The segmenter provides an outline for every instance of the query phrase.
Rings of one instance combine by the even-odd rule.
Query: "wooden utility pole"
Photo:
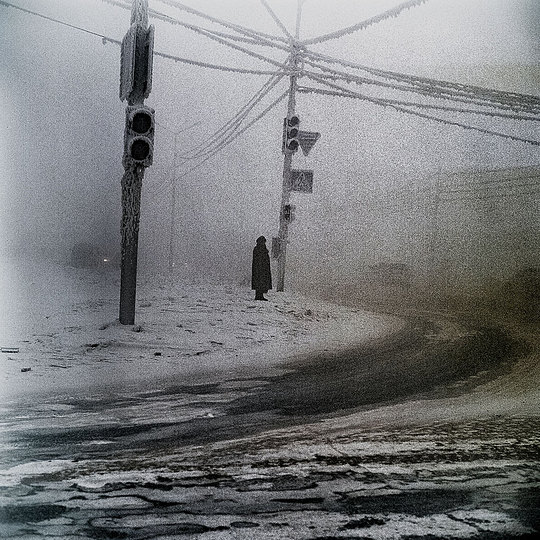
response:
[[[145,168],[151,165],[153,160],[154,110],[144,105],[144,100],[151,92],[154,26],[148,27],[148,0],[133,0],[131,16],[131,25],[122,42],[120,84],[120,100],[127,100],[123,163],[125,171],[122,179],[121,268],[121,278],[119,319],[121,324],[128,325],[134,324],[135,314],[138,244],[141,192]]]

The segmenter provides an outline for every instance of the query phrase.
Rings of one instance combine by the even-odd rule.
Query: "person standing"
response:
[[[268,301],[263,295],[272,289],[272,285],[270,261],[269,253],[266,247],[266,239],[264,236],[260,236],[256,241],[256,245],[253,251],[252,272],[252,289],[256,291],[255,300]]]

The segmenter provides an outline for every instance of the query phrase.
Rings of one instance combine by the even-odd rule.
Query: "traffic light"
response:
[[[288,204],[283,206],[283,218],[286,222],[291,223],[295,218],[295,214],[296,206],[294,205]]]
[[[284,152],[288,151],[294,153],[298,150],[299,144],[298,135],[299,137],[299,131],[300,120],[298,116],[294,115],[284,120],[284,146],[283,150]]]
[[[132,163],[145,167],[152,165],[153,160],[154,130],[155,126],[154,109],[143,105],[137,106],[128,106],[126,109],[126,116],[124,159]]]

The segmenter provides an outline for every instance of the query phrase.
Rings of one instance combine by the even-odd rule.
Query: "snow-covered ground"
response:
[[[532,347],[497,378],[480,375],[475,389],[448,397],[410,399],[304,423],[200,443],[183,438],[194,422],[210,432],[226,425],[225,405],[281,373],[288,358],[327,350],[337,354],[347,347],[393,334],[404,328],[403,320],[327,303],[292,293],[269,293],[269,302],[255,302],[248,286],[142,275],[139,281],[136,327],[117,324],[119,282],[116,273],[72,269],[53,265],[3,265],[1,346],[20,348],[18,353],[1,353],[0,537],[16,539],[125,538],[279,539],[350,538],[390,539],[447,538],[496,539],[533,538],[538,528],[540,393],[540,346],[537,328],[509,327],[514,335],[528,340]],[[443,328],[437,339],[447,340],[464,331],[457,320],[431,313]],[[169,437],[171,444],[152,446],[153,436]],[[165,388],[180,384],[184,390],[171,395]],[[118,439],[131,450],[117,450]],[[191,386],[199,389],[193,395],[184,389]]]
[[[70,268],[52,264],[34,266],[20,261],[17,265],[4,263],[2,280],[0,343],[2,347],[18,347],[20,353],[0,355],[0,394],[5,398],[28,392],[48,392],[77,387],[82,388],[112,386],[117,387],[137,381],[159,378],[195,383],[223,380],[227,373],[268,373],[294,355],[316,350],[340,349],[350,344],[364,342],[398,330],[404,325],[399,319],[347,308],[294,294],[269,292],[269,302],[257,302],[248,286],[216,284],[206,280],[189,280],[167,276],[141,276],[139,280],[135,327],[118,324],[119,281],[118,272]]]

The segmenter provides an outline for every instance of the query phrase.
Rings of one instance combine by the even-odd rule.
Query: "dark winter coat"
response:
[[[272,288],[272,284],[270,263],[270,259],[268,250],[266,247],[264,237],[263,240],[258,239],[257,244],[253,251],[252,274],[252,289],[258,291],[265,293]]]

